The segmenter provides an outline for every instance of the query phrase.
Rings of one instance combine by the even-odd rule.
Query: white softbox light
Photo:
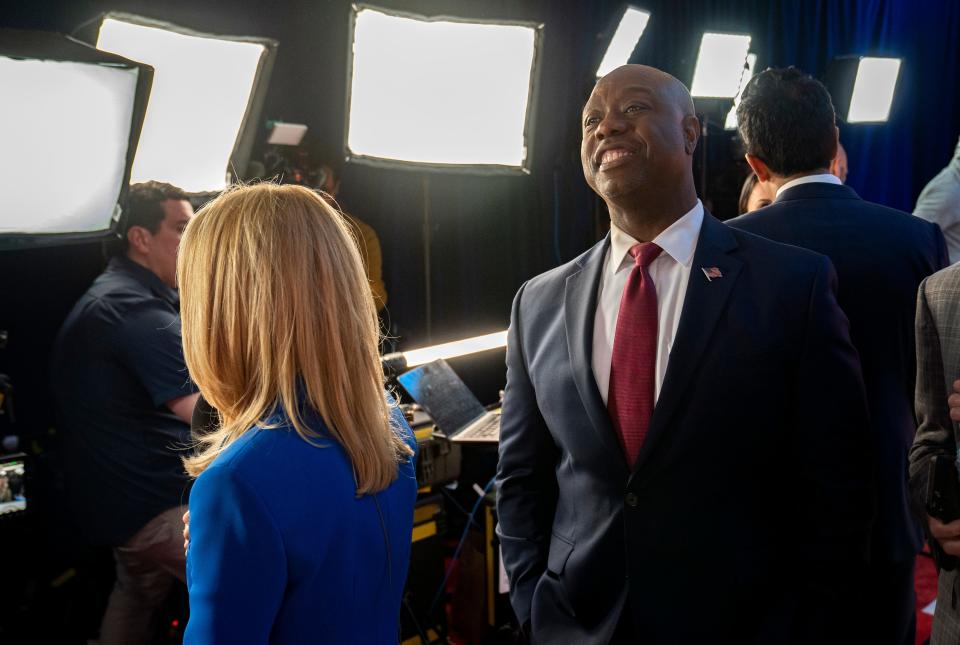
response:
[[[243,130],[260,106],[254,99],[258,83],[265,82],[262,73],[277,43],[264,39],[238,38],[202,34],[127,14],[106,14],[100,27],[97,48],[151,65],[155,70],[154,83],[139,146],[132,171],[131,183],[154,180],[171,183],[189,192],[217,191],[226,187],[231,164],[236,165]],[[234,168],[238,176],[244,169]]]
[[[485,23],[396,14],[364,6],[354,6],[346,133],[347,155],[353,160],[419,164],[449,168],[528,169],[531,133],[530,114],[541,26],[531,24]]]
[[[901,64],[901,59],[893,58],[863,57],[860,61],[850,101],[847,122],[852,123],[862,122],[867,123],[886,122],[888,119]]]
[[[703,35],[691,86],[691,95],[695,97],[716,98],[734,98],[738,93],[751,40],[750,35],[716,33],[707,32]]]
[[[604,76],[619,66],[626,64],[631,56],[644,32],[649,21],[650,13],[635,7],[627,6],[624,11],[608,47],[596,73],[597,78]]]
[[[0,31],[0,86],[3,90],[0,113],[0,236],[14,236],[24,245],[86,238],[107,234],[117,223],[128,174],[130,153],[138,136],[150,80],[150,68],[98,51],[56,33]]]

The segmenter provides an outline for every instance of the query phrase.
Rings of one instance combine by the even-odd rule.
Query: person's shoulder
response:
[[[947,294],[951,296],[960,294],[960,262],[947,267],[931,275],[922,282],[921,289],[928,298],[940,296]]]
[[[87,315],[100,314],[119,323],[125,321],[127,317],[152,312],[162,312],[176,316],[175,310],[161,298],[152,293],[132,276],[122,272],[108,270],[98,276],[85,293],[81,300],[84,304],[84,310]]]
[[[779,209],[773,208],[777,204],[769,204],[769,205],[724,221],[724,224],[734,229],[747,231],[751,231],[768,220],[771,213],[775,216]]]
[[[794,266],[820,267],[825,261],[830,262],[826,256],[811,250],[785,243],[772,240],[755,232],[734,226],[727,222],[725,222],[737,241],[739,253],[755,260],[766,259],[772,260],[781,264],[784,269]]]
[[[857,200],[855,208],[877,226],[885,225],[895,227],[900,231],[914,231],[920,234],[927,234],[938,226],[905,211],[877,203],[865,200]]]
[[[545,290],[550,291],[557,288],[564,288],[567,278],[581,271],[588,262],[603,262],[603,252],[606,247],[606,237],[576,257],[558,266],[537,275],[529,279],[522,288],[526,294],[537,293]]]
[[[350,226],[354,227],[358,234],[365,239],[377,239],[377,233],[373,227],[363,220],[349,213],[343,213],[345,219]]]
[[[323,422],[311,414],[304,422],[313,435],[306,438],[300,435],[289,420],[278,415],[273,415],[260,424],[246,431],[220,454],[211,466],[224,468],[240,473],[243,478],[260,486],[273,486],[276,480],[331,482],[350,469],[349,461],[340,444],[330,437]]]

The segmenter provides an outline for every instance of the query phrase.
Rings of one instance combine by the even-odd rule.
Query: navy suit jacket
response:
[[[608,238],[573,261],[528,281],[515,297],[509,333],[498,474],[499,534],[515,612],[532,633],[532,643],[608,644],[623,611],[634,621],[638,638],[647,643],[762,642],[821,642],[832,633],[827,625],[839,608],[835,576],[848,563],[865,559],[872,504],[868,423],[859,364],[848,334],[848,324],[834,297],[834,271],[827,257],[733,230],[706,214],[699,237],[681,319],[647,437],[634,467],[629,469],[592,374],[591,353],[597,294]],[[708,280],[702,268],[718,267],[723,277]]]
[[[948,264],[946,245],[940,227],[906,213],[863,200],[848,186],[811,182],[787,189],[769,206],[727,222],[732,227],[828,255],[835,266],[839,280],[838,301],[850,321],[850,334],[861,360],[870,413],[877,474],[878,512],[872,535],[872,560],[879,562],[900,562],[912,559],[922,546],[921,531],[910,510],[906,456],[917,428],[913,406],[916,363],[914,327],[917,291],[921,280]]]

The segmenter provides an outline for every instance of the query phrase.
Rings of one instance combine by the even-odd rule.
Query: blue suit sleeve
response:
[[[191,537],[187,559],[190,616],[183,643],[211,645],[221,644],[267,643],[285,591],[287,564],[281,535],[263,499],[230,468],[214,466],[203,473],[194,486],[190,496]]]
[[[507,380],[502,409],[497,480],[498,535],[500,539],[503,562],[510,580],[511,603],[521,625],[528,625],[531,618],[533,592],[546,569],[553,520],[556,509],[558,492],[555,470],[557,450],[538,405],[533,385],[528,374],[523,354],[520,312],[523,286],[514,300],[506,352]]]

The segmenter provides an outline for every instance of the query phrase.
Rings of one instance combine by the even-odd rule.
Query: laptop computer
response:
[[[495,443],[499,441],[500,419],[499,412],[487,411],[447,363],[441,359],[423,365],[402,374],[396,378],[406,392],[432,417],[439,430],[453,442],[486,442]]]

